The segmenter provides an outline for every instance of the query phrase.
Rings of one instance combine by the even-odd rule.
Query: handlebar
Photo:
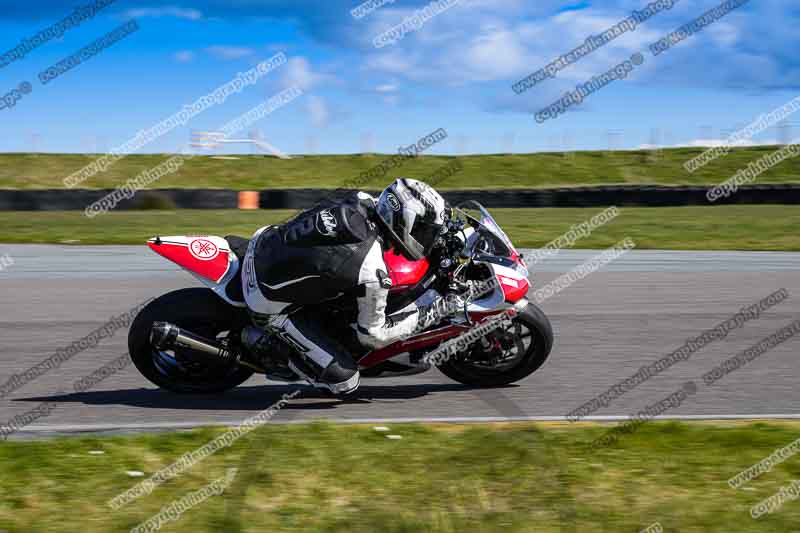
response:
[[[440,262],[440,269],[447,272],[451,284],[461,284],[460,276],[473,262],[476,255],[476,247],[480,240],[475,240],[469,247],[465,247],[469,240],[464,230],[468,223],[462,219],[451,217],[446,224],[446,230],[442,237],[443,256]],[[477,229],[474,223],[470,225]]]

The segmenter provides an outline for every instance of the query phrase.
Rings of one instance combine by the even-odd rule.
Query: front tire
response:
[[[220,337],[228,333],[234,338],[249,321],[247,312],[227,304],[208,288],[188,288],[171,292],[157,298],[144,307],[132,323],[128,337],[129,352],[133,363],[144,377],[159,387],[178,393],[212,393],[221,392],[235,387],[247,380],[253,374],[251,370],[236,363],[226,368],[204,368],[186,361],[180,351],[161,351],[152,346],[150,339],[152,324],[157,321],[169,322],[197,334],[210,338]]]
[[[478,387],[496,387],[508,385],[525,378],[542,366],[550,354],[554,340],[552,326],[548,318],[536,305],[529,303],[526,308],[513,319],[514,324],[506,331],[513,334],[516,340],[521,342],[530,337],[530,343],[521,349],[517,342],[518,358],[510,367],[495,368],[478,364],[474,361],[461,358],[452,358],[437,366],[439,370],[448,377],[463,384]]]

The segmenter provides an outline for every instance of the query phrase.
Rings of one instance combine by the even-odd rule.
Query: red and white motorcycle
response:
[[[412,262],[389,250],[384,256],[393,283],[386,314],[401,312],[412,304],[426,305],[434,298],[477,281],[492,289],[466,304],[460,312],[423,331],[378,350],[354,354],[364,378],[417,374],[436,366],[447,376],[466,385],[485,387],[506,385],[527,377],[545,363],[554,342],[551,323],[541,310],[526,299],[530,284],[525,261],[488,211],[475,201],[455,210],[433,258]],[[289,369],[282,349],[273,354],[250,353],[241,340],[241,331],[259,320],[246,309],[242,292],[240,269],[249,240],[239,237],[181,236],[152,238],[147,246],[191,273],[207,287],[179,289],[152,300],[135,319],[129,331],[129,351],[134,364],[145,377],[160,387],[182,393],[210,393],[234,388],[257,372],[280,381],[300,380]],[[355,311],[343,298],[318,305],[320,321],[333,335],[352,336]]]

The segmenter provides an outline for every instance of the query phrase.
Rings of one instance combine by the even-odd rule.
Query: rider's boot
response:
[[[313,386],[336,395],[350,394],[358,388],[360,381],[359,368],[342,344],[335,340],[323,335],[307,320],[296,317],[292,320],[286,319],[277,331],[267,333],[254,326],[247,326],[242,333],[242,342],[245,347],[262,357],[269,377],[289,381],[297,381],[299,377],[307,381]]]
[[[330,392],[335,395],[342,395],[352,393],[358,388],[360,381],[359,369],[348,348],[319,324],[316,317],[300,312],[287,317],[277,335],[293,349],[289,359],[289,368],[309,381],[313,386]]]
[[[344,365],[337,361],[333,361],[326,367],[322,369],[311,359],[304,354],[295,352],[289,359],[289,368],[296,373],[304,378],[313,386],[337,396],[350,394],[356,391],[360,383],[360,374],[356,366]]]
[[[294,382],[303,379],[289,368],[288,363],[292,350],[273,334],[266,332],[257,326],[246,326],[243,330],[241,336],[242,345],[247,349],[249,353],[253,354],[264,368],[269,379],[280,381]]]

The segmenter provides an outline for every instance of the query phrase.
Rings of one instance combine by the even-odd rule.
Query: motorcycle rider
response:
[[[246,345],[257,346],[275,335],[292,348],[287,353],[288,365],[292,372],[316,386],[338,395],[356,391],[360,378],[358,367],[345,343],[327,332],[313,311],[315,305],[341,297],[355,297],[357,307],[356,338],[366,349],[377,349],[436,323],[448,314],[452,314],[464,301],[457,296],[439,297],[429,305],[391,316],[386,315],[387,299],[392,282],[382,254],[391,248],[414,262],[429,255],[443,230],[449,211],[446,201],[430,186],[417,180],[400,178],[388,186],[377,200],[363,192],[353,193],[338,201],[328,201],[301,213],[282,225],[265,227],[257,231],[248,247],[242,271],[242,284],[247,305],[254,314],[255,321],[270,331],[266,334],[255,328],[246,329],[242,339]]]

